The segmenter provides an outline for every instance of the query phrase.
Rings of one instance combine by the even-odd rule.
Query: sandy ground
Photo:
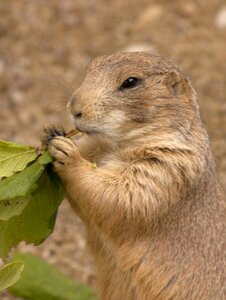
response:
[[[39,138],[43,125],[58,123],[64,125],[66,129],[72,129],[70,119],[65,110],[65,104],[73,91],[81,82],[87,62],[98,55],[110,53],[123,49],[143,47],[154,49],[176,61],[190,77],[198,94],[202,117],[209,133],[219,176],[226,191],[226,79],[225,73],[226,61],[226,30],[225,1],[221,0],[192,1],[142,0],[138,1],[130,0],[89,0],[78,1],[72,0],[9,0],[0,2],[0,139],[33,145],[39,145]],[[60,208],[54,233],[39,247],[22,247],[43,257],[77,280],[93,285],[95,281],[92,260],[86,250],[85,231],[81,221],[74,215],[66,202]],[[12,299],[6,293],[1,293],[1,299]]]

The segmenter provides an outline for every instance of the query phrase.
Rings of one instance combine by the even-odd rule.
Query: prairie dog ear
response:
[[[185,94],[186,92],[186,81],[178,71],[174,70],[167,74],[165,81],[166,84],[171,93],[176,97],[178,97],[182,94]]]

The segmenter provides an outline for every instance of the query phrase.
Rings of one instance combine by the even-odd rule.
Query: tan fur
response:
[[[87,227],[89,243],[97,266],[99,300],[155,300],[183,299],[226,300],[225,285],[226,259],[225,254],[226,226],[225,201],[215,175],[215,168],[209,145],[208,137],[200,119],[196,95],[187,77],[171,62],[156,53],[118,53],[98,58],[92,62],[82,85],[73,95],[68,108],[75,117],[75,126],[87,133],[76,145],[69,139],[62,137],[55,137],[49,144],[49,150],[56,159],[55,168],[62,180],[69,200],[73,208],[84,221]],[[142,78],[142,82],[132,89],[122,90],[118,87],[130,76]],[[93,167],[92,162],[97,162],[97,168]]]

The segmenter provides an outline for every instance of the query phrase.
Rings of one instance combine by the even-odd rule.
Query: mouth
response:
[[[74,122],[75,131],[76,130],[78,130],[82,135],[85,134],[92,136],[90,135],[96,135],[100,134],[100,132],[92,128],[86,128],[88,127],[81,124],[77,124],[77,122]]]

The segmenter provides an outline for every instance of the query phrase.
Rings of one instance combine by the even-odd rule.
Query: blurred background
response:
[[[190,77],[198,95],[202,118],[208,130],[219,176],[226,192],[226,23],[226,4],[224,0],[193,0],[189,1],[171,0],[79,0],[0,0],[0,139],[38,146],[42,127],[47,124],[61,124],[68,130],[73,128],[64,106],[72,92],[82,81],[87,63],[97,56],[123,50],[146,50],[153,49],[170,58],[180,65]],[[73,213],[65,201],[60,208],[54,233],[40,247],[22,246],[22,251],[29,251],[42,257],[76,280],[95,286],[95,274],[91,257],[86,249],[85,232],[82,223]],[[16,299],[4,293],[0,294],[0,299]]]

